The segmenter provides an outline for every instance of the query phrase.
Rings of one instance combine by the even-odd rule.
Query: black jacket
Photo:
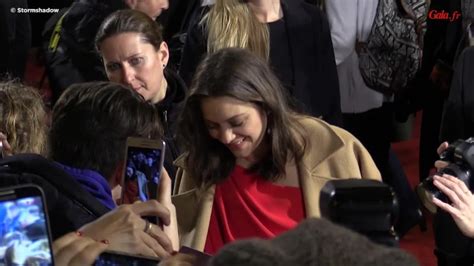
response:
[[[298,103],[299,110],[316,117],[321,117],[326,121],[336,125],[342,125],[342,119],[340,105],[339,86],[330,31],[327,19],[319,9],[312,5],[301,1],[283,0],[282,7],[289,37],[289,46],[291,50],[294,78],[293,83],[286,87]],[[199,19],[189,30],[179,71],[180,75],[189,86],[197,66],[207,51],[207,33]],[[203,15],[207,10],[203,8]],[[270,46],[279,45],[271,43]]]
[[[127,8],[123,1],[111,0],[77,0],[70,7],[51,17],[46,24],[43,33],[43,49],[45,53],[46,65],[48,76],[53,93],[53,101],[57,100],[60,95],[69,85],[80,82],[103,80],[107,80],[102,62],[94,47],[96,33],[104,19],[110,14],[117,10]],[[63,15],[60,33],[60,38],[56,49],[50,49],[50,41],[55,27]]]
[[[160,102],[156,106],[159,112],[160,112],[161,120],[164,130],[164,140],[166,144],[164,166],[168,173],[172,179],[175,177],[176,169],[173,163],[174,161],[180,154],[178,146],[175,141],[176,129],[176,124],[181,104],[185,97],[186,86],[184,82],[176,73],[171,70],[165,69],[164,75],[168,84],[167,91],[165,98]]]
[[[95,220],[110,210],[103,205],[94,197],[88,192],[83,189],[81,185],[65,172],[54,164],[53,162],[35,154],[20,154],[0,160],[0,187],[4,187],[22,184],[32,183],[41,187],[45,194],[52,235],[55,239],[65,234],[76,230],[85,224]]]
[[[440,141],[447,141],[452,142],[458,139],[465,139],[474,135],[474,81],[472,78],[472,74],[474,67],[474,47],[470,47],[465,49],[459,57],[454,73],[448,97],[445,102],[444,107],[440,130]],[[471,238],[467,237],[461,232],[450,214],[442,210],[438,209],[433,220],[433,224],[436,250],[435,248],[435,253],[438,259],[438,265],[444,265],[448,266],[453,265],[473,265],[474,261],[474,242]],[[431,133],[436,135],[436,132]]]
[[[449,96],[445,102],[441,124],[440,133],[440,141],[447,141],[452,142],[458,139],[465,139],[474,136],[474,81],[472,78],[472,74],[474,67],[474,47],[469,47],[464,50],[459,59],[454,74],[450,89]]]

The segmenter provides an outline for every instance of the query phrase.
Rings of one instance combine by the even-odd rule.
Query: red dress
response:
[[[229,177],[223,182],[216,185],[214,200],[208,233],[204,251],[210,254],[214,254],[224,245],[235,240],[252,237],[271,238],[279,234],[295,227],[305,216],[302,193],[300,187],[292,187],[277,185],[260,177],[257,173],[253,173],[237,165]]]

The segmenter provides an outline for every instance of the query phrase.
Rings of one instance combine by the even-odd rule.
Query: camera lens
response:
[[[434,197],[444,202],[449,203],[449,199],[433,184],[433,176],[431,176],[417,186],[416,190],[419,197],[423,205],[432,213],[436,213],[437,207],[432,201]],[[469,167],[457,164],[451,164],[441,170],[435,174],[441,176],[444,174],[447,174],[455,177],[463,181],[469,187],[470,169]]]
[[[437,206],[433,204],[432,200],[434,199],[432,198],[437,198],[441,200],[444,196],[440,190],[433,184],[433,176],[430,176],[425,180],[417,186],[416,190],[419,197],[422,203],[430,212],[435,213],[436,213],[437,207]]]

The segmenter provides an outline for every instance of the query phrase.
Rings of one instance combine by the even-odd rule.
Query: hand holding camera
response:
[[[454,177],[464,184],[466,188],[472,189],[474,180],[472,177],[472,172],[474,168],[474,138],[470,138],[466,140],[458,140],[449,145],[447,143],[443,143],[438,149],[441,161],[437,161],[436,164],[438,171],[435,176],[439,176],[448,175]],[[437,207],[433,202],[434,198],[451,205],[450,197],[437,187],[434,183],[434,176],[430,176],[424,181],[417,186],[417,192],[419,197],[426,208],[433,213],[436,213]]]
[[[464,235],[474,238],[474,196],[464,182],[455,177],[448,175],[438,176],[436,175],[433,177],[434,181],[434,185],[442,191],[450,200],[451,204],[444,202],[437,198],[433,198],[433,203],[438,207],[451,214],[458,227]]]
[[[442,160],[437,160],[434,165],[437,169],[437,171],[441,171],[439,170],[446,167],[449,165],[449,162]],[[449,144],[448,142],[444,142],[440,144],[440,145],[437,149],[437,154],[441,156],[449,146]]]
[[[441,159],[435,162],[435,166],[438,170],[435,175],[429,177],[417,187],[417,192],[422,202],[428,210],[434,213],[439,208],[449,213],[463,234],[469,237],[474,237],[474,196],[471,191],[473,187],[474,178],[472,176],[472,171],[474,171],[474,137],[469,139],[456,141],[451,144],[444,142],[438,147],[437,151]]]

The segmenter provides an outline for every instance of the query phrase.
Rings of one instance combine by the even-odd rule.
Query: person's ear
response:
[[[272,113],[269,111],[265,111],[266,117],[266,133],[270,135],[272,132],[271,125],[273,121]]]
[[[164,68],[167,66],[169,59],[169,52],[167,44],[163,41],[160,45],[160,47],[158,51],[158,57]]]
[[[121,162],[116,168],[109,179],[109,184],[112,188],[116,186],[117,185],[121,185],[122,181],[123,171],[124,173],[125,166],[124,162]]]
[[[116,168],[108,180],[109,185],[112,191],[112,197],[115,203],[118,204],[121,202],[122,192],[122,186],[121,188],[124,168],[125,166],[124,162],[121,162]]]
[[[135,9],[137,5],[137,1],[139,0],[123,0],[126,5],[131,9]]]

